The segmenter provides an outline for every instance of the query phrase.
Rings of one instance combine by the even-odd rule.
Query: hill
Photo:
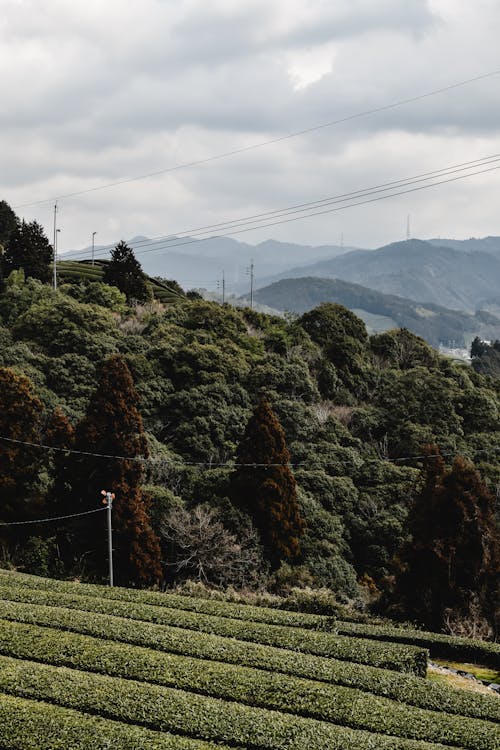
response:
[[[363,285],[386,294],[392,294],[409,299],[443,306],[448,308],[472,312],[481,307],[482,301],[495,297],[500,281],[500,260],[485,252],[465,252],[448,247],[439,247],[417,239],[388,245],[373,251],[357,250],[332,259],[293,269],[287,274],[288,278],[307,277],[319,277],[336,278]],[[273,277],[266,280],[268,284],[280,279]]]
[[[393,295],[388,295],[363,286],[338,279],[314,278],[282,279],[267,287],[257,290],[254,297],[257,301],[278,310],[287,310],[301,314],[325,302],[337,302],[356,312],[364,321],[371,333],[375,333],[397,327],[405,328],[422,337],[434,346],[454,341],[456,346],[469,346],[474,335],[480,335],[484,338],[500,338],[500,320],[491,315],[471,315],[464,312],[450,310],[431,303],[419,303]]]
[[[450,746],[472,750],[497,750],[500,746],[500,702],[495,696],[457,691],[426,680],[428,647],[434,656],[452,651],[458,659],[474,655],[498,664],[500,647],[431,634],[274,609],[166,594],[61,582],[0,571],[0,742],[3,748],[50,750],[57,748],[212,750],[245,746],[257,750],[341,748],[345,750],[442,750]]]
[[[450,462],[457,453],[471,459],[490,488],[498,486],[500,392],[495,381],[441,357],[419,337],[403,329],[369,337],[362,321],[340,304],[324,304],[294,320],[177,295],[170,303],[127,307],[114,288],[101,284],[61,284],[58,290],[15,271],[9,275],[0,294],[0,522],[15,524],[0,531],[4,560],[29,572],[103,581],[106,574],[105,527],[102,515],[98,534],[93,514],[101,507],[100,490],[122,482],[116,471],[127,470],[134,480],[158,551],[157,579],[164,586],[201,572],[183,565],[184,533],[195,533],[198,508],[210,514],[206,527],[226,540],[228,561],[214,570],[212,549],[201,565],[206,580],[217,585],[267,587],[276,592],[287,586],[326,587],[366,608],[368,602],[380,599],[395,570],[398,552],[409,540],[408,518],[412,502],[422,483],[423,445],[436,444]],[[298,505],[306,526],[301,529],[300,555],[273,569],[262,541],[267,527],[240,507],[234,488],[237,458],[257,401],[265,395],[283,432],[296,485]],[[76,519],[43,525],[41,520],[69,514]],[[199,552],[209,536],[191,542]],[[118,417],[134,410],[125,428]],[[125,567],[125,584],[137,581]],[[248,466],[260,474],[265,468],[250,461]],[[106,401],[115,405],[107,423]],[[130,548],[116,545],[122,556]],[[468,613],[456,612],[467,623]]]
[[[293,266],[307,264],[322,259],[331,258],[353,249],[334,245],[310,246],[269,240],[253,245],[227,237],[214,237],[200,240],[196,238],[186,237],[167,240],[150,240],[145,237],[139,236],[132,239],[127,243],[134,249],[146,273],[153,277],[175,278],[184,289],[203,287],[210,291],[215,291],[224,271],[228,288],[231,292],[244,290],[249,287],[248,266],[253,258],[256,282],[269,275],[280,273]],[[63,258],[69,260],[91,259],[91,247],[79,251],[70,251],[64,254]],[[108,248],[96,247],[96,257],[108,257],[110,252]]]
[[[465,252],[485,252],[498,257],[500,254],[500,237],[496,236],[490,236],[482,238],[470,238],[465,240],[461,240],[441,238],[430,239],[426,241],[433,245],[443,247],[448,247]]]
[[[58,276],[61,283],[67,283],[78,284],[82,282],[87,283],[102,281],[104,267],[108,260],[96,260],[93,266],[90,261],[78,261],[62,260],[57,263]],[[169,284],[165,281],[158,279],[147,277],[147,283],[155,299],[167,304],[183,296],[182,291],[174,284]]]

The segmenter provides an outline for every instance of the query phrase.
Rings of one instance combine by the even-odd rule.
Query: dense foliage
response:
[[[214,522],[210,532],[225,542],[229,556],[208,575],[196,574],[208,583],[265,584],[281,592],[292,586],[326,586],[362,605],[379,597],[398,568],[398,555],[412,533],[407,521],[411,504],[424,485],[422,446],[434,442],[450,463],[456,454],[466,455],[494,495],[500,481],[499,448],[500,381],[440,356],[421,339],[404,329],[369,337],[361,320],[340,305],[326,303],[293,321],[178,295],[167,304],[155,302],[129,308],[115,288],[89,278],[82,284],[62,284],[57,291],[17,269],[10,273],[0,294],[0,367],[5,386],[0,389],[0,436],[60,449],[56,451],[0,441],[0,462],[5,489],[0,506],[0,522],[61,515],[98,508],[101,488],[114,491],[118,499],[115,512],[117,558],[124,583],[142,584],[184,576],[176,556],[187,538],[196,548],[195,509],[203,503]],[[60,571],[94,578],[106,575],[106,534],[104,513],[86,518],[34,527],[0,530],[4,558],[35,572]],[[275,450],[261,461],[256,431],[249,432],[253,411],[263,396],[269,404],[266,418],[275,431]],[[273,463],[265,472],[280,502],[259,501],[256,469],[241,466],[243,479],[235,495],[235,464]],[[493,535],[498,510],[491,501],[486,523]],[[103,459],[87,453],[122,455],[128,460]],[[433,537],[433,517],[420,534]],[[275,569],[269,573],[262,556],[262,547]],[[248,577],[253,560],[263,575]],[[197,561],[207,555],[198,542]],[[20,548],[31,550],[23,560]]]

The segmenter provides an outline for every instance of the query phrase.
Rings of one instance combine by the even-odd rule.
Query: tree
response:
[[[7,247],[11,236],[17,227],[18,219],[16,215],[8,203],[2,200],[0,203],[0,244],[3,248]]]
[[[159,542],[151,527],[148,512],[148,500],[143,496],[141,485],[143,470],[142,458],[149,454],[141,416],[137,408],[138,398],[126,361],[122,356],[116,355],[109,358],[102,368],[97,389],[90,401],[86,416],[77,428],[76,446],[81,450],[113,456],[127,456],[125,459],[82,456],[79,469],[79,475],[86,489],[82,499],[86,507],[95,508],[102,489],[114,492],[116,499],[113,505],[113,513],[115,578],[119,585],[144,585],[158,582],[161,576],[160,551]],[[97,569],[104,573],[106,557],[104,528],[98,551]]]
[[[495,608],[498,604],[500,592],[500,536],[495,517],[495,501],[472,464],[460,456],[456,457],[451,468],[447,469],[442,458],[435,446],[427,446],[425,450],[427,456],[424,487],[416,498],[408,519],[408,529],[412,537],[400,554],[401,568],[396,580],[394,599],[404,615],[432,629],[441,629],[450,618],[466,620],[480,615],[493,627],[495,622]]]
[[[0,435],[9,440],[0,440],[0,517],[5,521],[16,521],[24,517],[29,509],[28,501],[32,499],[41,465],[42,456],[41,452],[22,443],[39,443],[39,431],[43,407],[41,401],[33,394],[33,387],[28,378],[17,374],[9,368],[1,367],[0,372]]]
[[[41,225],[37,221],[27,222],[23,220],[17,222],[16,227],[11,233],[6,250],[3,257],[4,275],[6,276],[13,270],[23,268],[26,278],[32,277],[46,283],[50,281],[51,275],[51,266],[53,259],[53,249],[48,240]]]
[[[228,530],[221,521],[220,514],[208,505],[197,505],[190,511],[181,507],[173,509],[164,519],[160,528],[160,532],[167,545],[168,564],[173,572],[175,578],[194,579],[204,583],[222,586],[255,586],[259,584],[265,569],[256,532],[251,525],[241,533],[237,535]]]
[[[335,303],[323,303],[316,308],[302,315],[299,321],[300,326],[308,333],[311,338],[322,350],[329,362],[333,364],[345,388],[358,398],[366,394],[367,387],[367,380],[366,370],[368,362],[367,355],[367,346],[368,338],[365,325],[356,315],[342,305]],[[341,397],[345,398],[347,394],[343,393]]]
[[[238,449],[236,463],[240,464],[232,477],[231,495],[236,505],[249,514],[260,533],[266,553],[273,567],[278,567],[281,560],[294,560],[300,555],[300,540],[305,528],[305,523],[301,515],[298,502],[295,478],[289,466],[290,456],[286,443],[284,432],[268,401],[262,397],[249,421]]]
[[[2,288],[4,272],[3,266],[4,264],[3,257],[11,236],[16,228],[18,219],[16,215],[9,205],[4,201],[0,201],[0,288]]]
[[[74,446],[75,436],[75,430],[67,417],[60,408],[56,407],[49,419],[43,434],[43,443],[56,449],[51,452],[51,467],[52,481],[47,494],[45,504],[46,516],[51,517],[70,515],[69,507],[73,496],[74,464],[74,457],[70,452]],[[73,537],[80,532],[81,517],[73,520],[64,520],[55,526],[51,525],[49,529],[55,543],[59,565],[65,564],[71,566],[73,555]]]
[[[111,261],[105,266],[103,278],[103,282],[116,287],[125,294],[128,302],[134,301],[139,302],[143,302],[148,299],[149,293],[144,274],[140,264],[136,259],[133,250],[123,240],[116,245],[111,254]]]

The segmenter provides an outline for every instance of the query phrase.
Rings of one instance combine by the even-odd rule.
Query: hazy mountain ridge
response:
[[[306,277],[318,277],[337,278],[362,285],[384,293],[455,309],[472,312],[481,306],[482,301],[496,296],[500,281],[500,260],[485,252],[466,252],[447,247],[436,246],[422,240],[409,240],[388,245],[373,251],[358,250],[304,267],[291,269],[288,278]],[[267,280],[268,284],[280,279],[274,277]]]
[[[500,319],[482,314],[478,316],[459,311],[450,310],[431,303],[425,304],[393,295],[388,295],[360,285],[337,279],[302,277],[293,279],[283,279],[257,291],[254,298],[259,302],[280,310],[287,310],[301,314],[324,302],[337,302],[355,311],[373,331],[388,329],[392,327],[404,327],[421,336],[434,346],[453,341],[460,346],[468,346],[472,337],[481,332],[486,336],[500,337]],[[373,320],[373,316],[383,316],[384,320]]]
[[[175,279],[185,288],[202,287],[214,292],[224,273],[228,290],[241,292],[250,285],[248,270],[253,259],[254,265],[254,275],[256,286],[267,276],[286,273],[290,267],[305,265],[334,257],[353,249],[336,245],[311,246],[268,239],[254,246],[228,237],[216,237],[200,240],[192,238],[149,239],[141,235],[126,241],[134,250],[147,275]],[[70,251],[62,256],[64,260],[91,258],[91,247],[78,251]],[[95,257],[108,258],[110,253],[106,246],[95,246]]]

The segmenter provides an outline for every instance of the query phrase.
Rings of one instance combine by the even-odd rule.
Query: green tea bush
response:
[[[143,725],[156,730],[183,734],[216,742],[226,742],[265,749],[286,748],[290,750],[302,750],[306,747],[310,750],[371,750],[375,748],[401,750],[444,750],[444,746],[355,730],[316,720],[221,700],[173,689],[42,664],[0,657],[0,690],[21,697],[43,700],[90,713],[98,713],[107,718]],[[497,727],[492,725],[492,731],[484,721],[475,747],[487,750],[499,750]],[[350,709],[363,711],[363,707],[354,705]]]
[[[152,750],[230,750],[223,745],[188,738],[119,722],[61,707],[5,694],[0,694],[0,745],[3,750],[90,750]]]
[[[491,724],[468,718],[429,711],[352,688],[330,685],[281,674],[178,656],[168,656],[121,644],[109,643],[104,646],[98,639],[66,633],[54,630],[10,623],[0,622],[0,650],[5,654],[23,659],[30,659],[35,652],[37,661],[177,688],[251,705],[288,712],[362,729],[410,738],[446,742],[473,750],[484,746],[481,739],[483,735],[490,737],[495,730]]]
[[[375,641],[333,635],[329,633],[213,616],[166,608],[110,600],[22,588],[17,589],[4,587],[0,589],[0,597],[8,599],[55,606],[62,605],[66,608],[111,615],[159,624],[171,627],[219,635],[224,637],[264,644],[292,650],[367,664],[425,676],[427,667],[427,652],[416,647],[381,643]]]
[[[474,661],[496,667],[500,667],[500,643],[457,637],[444,634],[386,625],[376,625],[343,621],[335,619],[330,619],[325,626],[328,631],[343,635],[377,640],[388,642],[407,644],[422,647],[430,651],[431,656],[451,659],[462,662]]]
[[[126,619],[44,606],[4,601],[0,601],[0,616],[14,623],[28,623],[39,626],[34,642],[42,643],[47,636],[44,630],[57,627],[61,643],[66,642],[64,630],[93,636],[104,641],[102,651],[94,666],[107,664],[106,649],[117,655],[120,644],[130,644],[136,647],[141,646],[142,669],[148,670],[149,679],[154,682],[162,676],[172,654],[179,654],[185,658],[194,657],[209,673],[212,668],[211,662],[244,666],[355,688],[423,708],[500,722],[500,702],[496,697],[456,691],[421,678],[392,671],[333,659],[328,659],[266,646],[223,638],[215,635],[196,633],[136,621],[133,626]],[[14,652],[14,641],[7,636],[8,626],[4,621],[0,627],[0,633],[5,635],[5,650]]]

